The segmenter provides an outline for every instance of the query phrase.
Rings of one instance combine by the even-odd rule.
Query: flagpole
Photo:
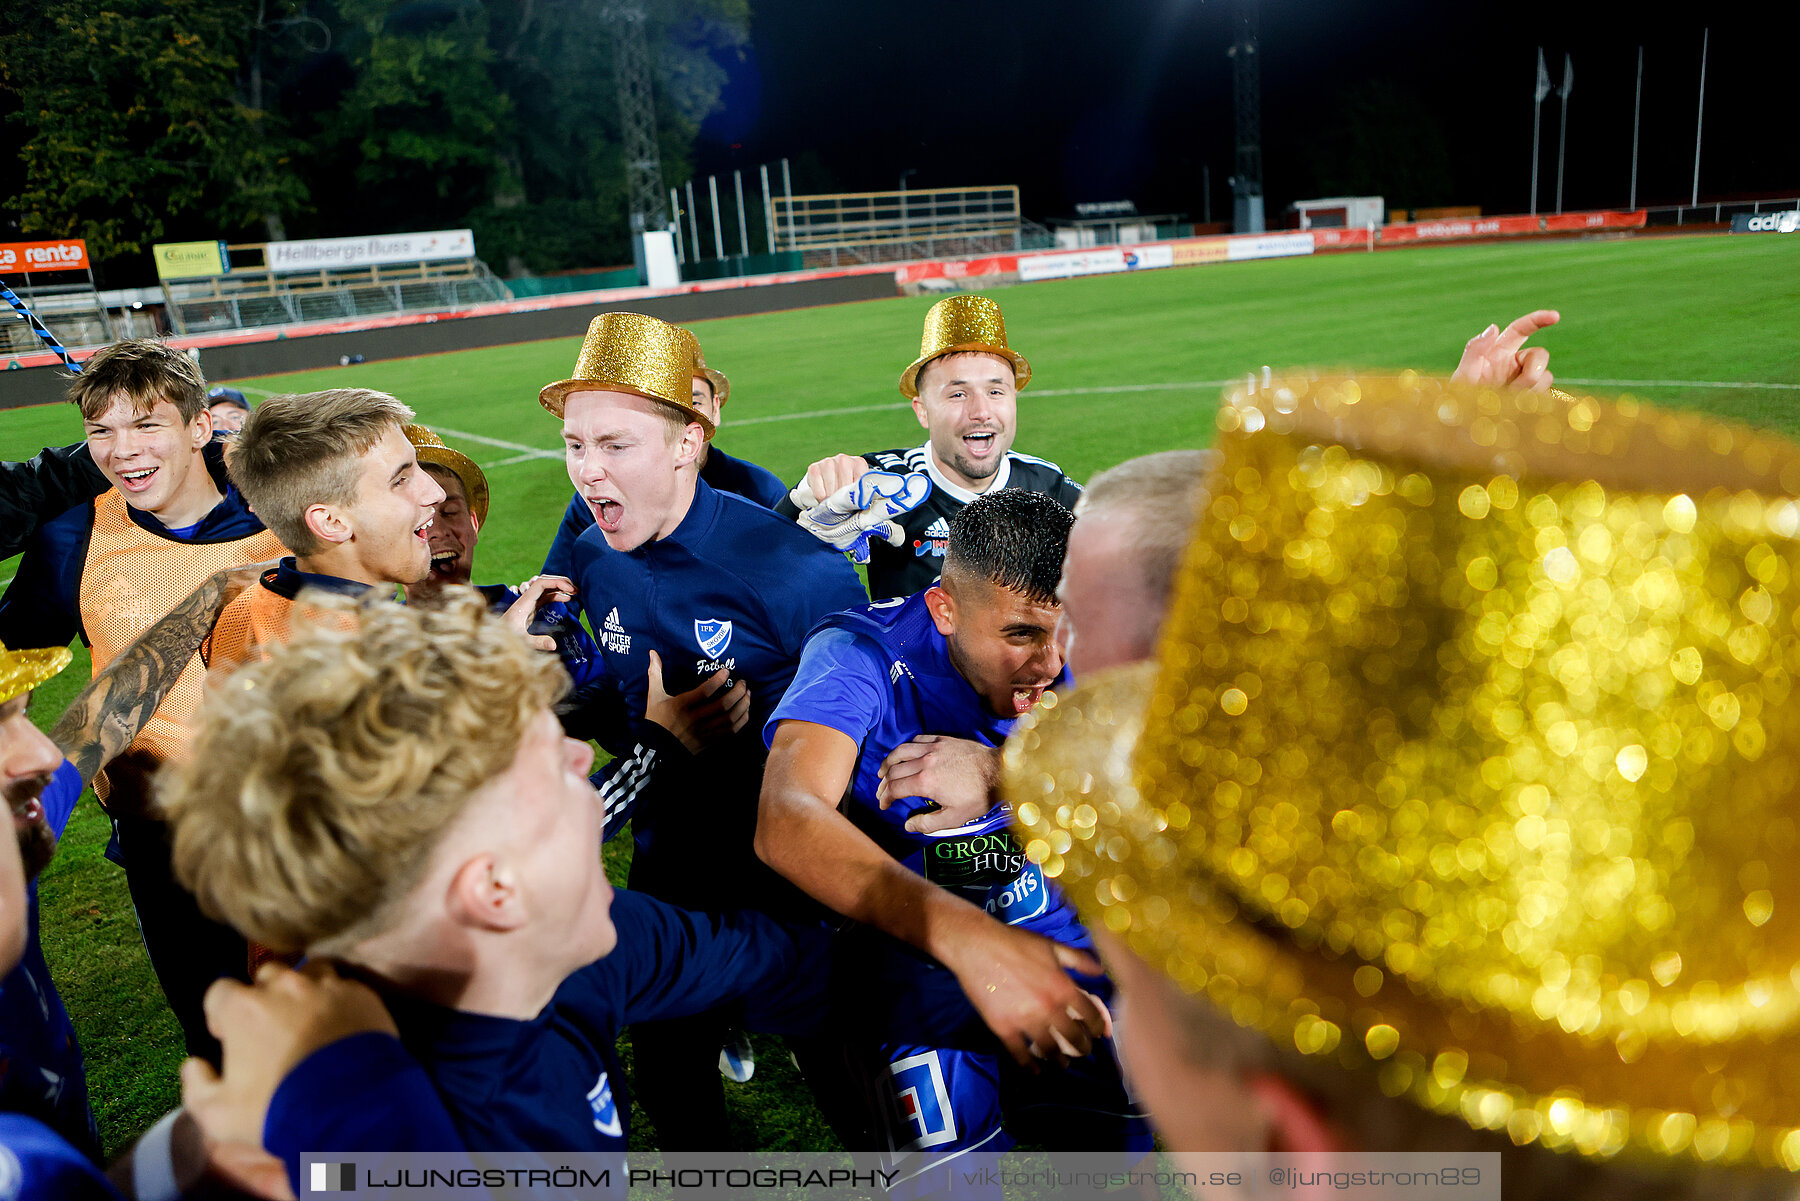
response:
[[[1633,128],[1630,197],[1627,208],[1633,212],[1636,208],[1636,192],[1638,173],[1639,141],[1643,66],[1643,48],[1640,44],[1638,56]]]
[[[1535,216],[1538,193],[1538,184],[1540,151],[1541,104],[1548,90],[1545,85],[1547,71],[1544,64],[1542,46],[1538,50],[1538,72],[1537,81],[1534,87],[1534,122],[1530,209],[1530,214]]]
[[[1698,206],[1698,185],[1701,150],[1701,136],[1704,108],[1704,97],[1708,43],[1710,31],[1708,27],[1703,33],[1703,48],[1700,79],[1699,102],[1696,123],[1696,146],[1691,205]]]
[[[1563,188],[1567,122],[1567,111],[1569,95],[1572,90],[1572,57],[1566,53],[1565,58],[1565,73],[1563,85],[1558,89],[1560,113],[1559,153],[1556,198],[1556,212],[1560,215],[1563,211]]]

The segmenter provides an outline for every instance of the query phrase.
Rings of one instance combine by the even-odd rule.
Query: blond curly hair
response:
[[[556,703],[569,683],[558,661],[531,648],[469,588],[446,588],[441,605],[426,610],[384,601],[302,594],[316,617],[266,660],[245,666],[209,690],[190,751],[161,774],[158,797],[172,826],[174,869],[206,913],[279,952],[342,950],[392,926],[397,906],[414,888],[436,843],[478,788],[508,768],[534,715]]]

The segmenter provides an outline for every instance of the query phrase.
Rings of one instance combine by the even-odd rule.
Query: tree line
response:
[[[630,261],[610,0],[8,0],[0,9],[0,194],[6,195],[3,238],[84,237],[94,261],[114,264],[113,275],[142,276],[154,242],[215,239],[253,241],[471,227],[480,255],[504,275]],[[656,92],[659,145],[665,179],[685,180],[699,123],[721,101],[727,61],[748,45],[748,0],[641,0]]]

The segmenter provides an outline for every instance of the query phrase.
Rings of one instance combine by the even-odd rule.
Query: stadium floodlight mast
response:
[[[1262,167],[1260,137],[1260,76],[1256,0],[1238,0],[1237,11],[1238,37],[1226,53],[1233,63],[1235,135],[1235,172],[1231,181],[1234,197],[1234,233],[1259,233],[1265,230]]]
[[[611,3],[601,10],[603,18],[611,25],[614,37],[615,67],[627,177],[628,224],[632,236],[633,254],[640,280],[648,282],[649,260],[645,245],[649,231],[669,231],[670,223],[663,210],[664,201],[649,58],[644,29],[646,12],[640,3]]]

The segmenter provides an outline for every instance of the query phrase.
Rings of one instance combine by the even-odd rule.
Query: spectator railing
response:
[[[801,254],[807,267],[905,261],[1021,251],[1050,244],[1049,232],[1021,217],[1017,186],[909,190],[772,197],[778,247]]]
[[[452,312],[481,303],[512,299],[511,291],[478,259],[371,266],[347,269],[275,273],[265,269],[233,270],[229,275],[197,280],[164,282],[170,324],[180,333],[291,324],[405,312]]]

